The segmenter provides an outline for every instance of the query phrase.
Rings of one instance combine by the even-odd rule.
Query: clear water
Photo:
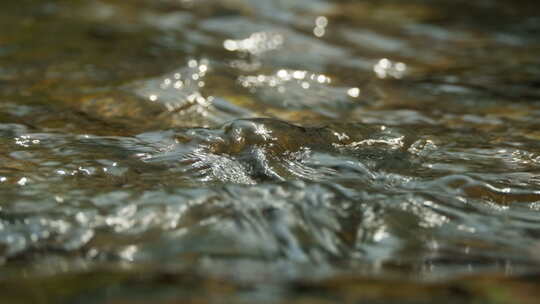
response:
[[[24,1],[0,3],[0,300],[7,303],[351,303],[504,303],[534,303],[540,265],[540,21],[537,1],[419,1],[242,0]]]

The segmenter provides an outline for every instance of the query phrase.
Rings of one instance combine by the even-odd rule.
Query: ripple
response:
[[[331,117],[339,116],[339,113],[358,106],[356,99],[360,94],[360,90],[355,87],[353,92],[350,88],[338,87],[330,86],[331,80],[328,76],[301,70],[288,70],[282,69],[271,75],[257,75],[243,76],[239,77],[238,81],[243,87],[247,88],[257,96],[258,100],[287,109],[313,109],[323,115]]]
[[[339,127],[307,128],[296,126],[282,121],[270,119],[247,119],[230,122],[217,129],[188,129],[177,132],[158,144],[164,148],[161,152],[143,156],[145,161],[151,163],[160,163],[179,168],[174,172],[182,172],[191,178],[196,178],[201,181],[211,181],[251,183],[255,180],[275,180],[280,181],[292,179],[323,180],[345,176],[353,172],[362,175],[370,171],[353,158],[360,157],[370,166],[374,168],[381,166],[379,162],[395,156],[377,149],[380,145],[385,148],[401,149],[404,144],[403,137],[396,137],[385,135],[389,130],[375,126],[358,126],[357,132],[338,134]],[[366,146],[366,150],[359,147]],[[356,137],[362,140],[355,141]]]

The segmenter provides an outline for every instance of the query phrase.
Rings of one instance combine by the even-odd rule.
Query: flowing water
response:
[[[538,1],[374,0],[132,0],[58,1],[19,0],[0,3],[0,303],[537,303],[540,271],[540,5]]]

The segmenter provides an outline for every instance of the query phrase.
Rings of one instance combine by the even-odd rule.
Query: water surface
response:
[[[120,1],[27,0],[0,4],[0,299],[8,303],[425,303],[535,303],[540,266],[540,33],[539,4],[535,1],[367,1],[151,0]]]

